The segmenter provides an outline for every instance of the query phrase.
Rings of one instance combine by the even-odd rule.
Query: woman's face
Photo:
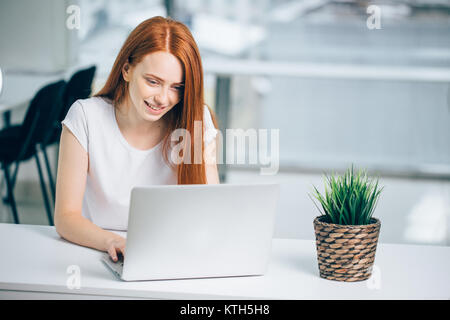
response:
[[[134,110],[143,120],[152,121],[157,121],[173,108],[183,97],[184,86],[183,77],[183,69],[179,60],[173,54],[163,51],[159,51],[147,55],[135,66],[131,68],[127,63],[123,69],[123,78],[128,81],[129,89],[129,95],[131,106]]]

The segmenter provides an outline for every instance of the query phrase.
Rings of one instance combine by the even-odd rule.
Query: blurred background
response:
[[[374,214],[382,223],[380,238],[382,242],[449,246],[450,242],[450,0],[418,0],[378,1],[348,0],[110,0],[1,0],[0,5],[0,66],[3,76],[3,89],[0,98],[1,127],[21,123],[30,100],[38,89],[49,82],[68,77],[76,70],[93,65],[97,67],[91,90],[95,93],[101,88],[127,35],[142,21],[156,15],[170,16],[186,24],[191,30],[201,51],[205,76],[205,95],[208,105],[216,112],[223,134],[227,128],[279,129],[279,169],[276,175],[261,175],[259,164],[220,165],[221,183],[277,182],[282,185],[276,219],[275,238],[314,239],[313,220],[319,213],[308,195],[314,186],[323,191],[323,174],[342,173],[353,164],[359,169],[364,169],[384,187]],[[20,166],[14,191],[22,224],[47,224],[35,162],[29,161]],[[12,222],[10,208],[0,202],[0,222]],[[56,176],[58,145],[49,148],[51,166]],[[2,197],[7,193],[1,176]]]

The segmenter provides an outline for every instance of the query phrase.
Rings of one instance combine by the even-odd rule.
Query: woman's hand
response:
[[[118,254],[122,254],[123,258],[125,255],[126,239],[118,235],[116,235],[113,237],[108,239],[106,245],[107,251],[110,256],[115,262],[118,261]]]

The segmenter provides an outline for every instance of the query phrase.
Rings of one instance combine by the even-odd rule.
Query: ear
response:
[[[131,67],[129,63],[127,62],[123,65],[122,70],[122,74],[125,81],[128,82],[130,81],[131,71],[130,72]]]

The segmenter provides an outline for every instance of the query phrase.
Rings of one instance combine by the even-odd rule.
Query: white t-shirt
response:
[[[148,150],[139,150],[130,145],[123,136],[117,124],[113,105],[110,100],[99,97],[92,97],[87,99],[80,99],[73,103],[62,123],[72,132],[89,156],[89,162],[86,185],[83,201],[82,215],[104,229],[119,230],[127,230],[130,197],[132,187],[139,186],[177,184],[177,177],[176,170],[172,170],[164,161],[162,153],[162,142]],[[215,138],[217,131],[214,126],[208,109],[205,105],[204,111],[205,135],[204,133],[205,147]]]

